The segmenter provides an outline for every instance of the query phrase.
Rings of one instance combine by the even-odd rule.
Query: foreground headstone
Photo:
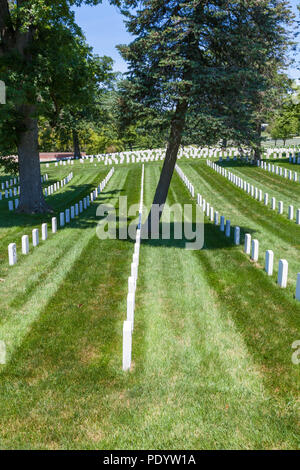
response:
[[[65,219],[66,223],[70,223],[70,211],[71,210],[67,209],[65,211]]]
[[[296,224],[298,224],[299,226],[300,222],[300,209],[297,209],[296,218]]]
[[[281,201],[279,201],[278,206],[278,212],[279,214],[283,214],[283,202]]]
[[[126,371],[130,369],[131,365],[132,343],[132,331],[131,322],[129,321],[124,321],[123,326],[123,361],[122,366],[124,371]]]
[[[16,245],[15,243],[11,243],[10,245],[9,243],[8,249],[9,265],[12,266],[16,264],[17,262],[17,256]]]
[[[136,263],[131,263],[131,275],[135,280],[136,283],[137,279],[138,268]]]
[[[258,261],[259,247],[259,243],[257,239],[253,239],[252,241],[251,258],[254,261]]]
[[[265,269],[266,273],[270,276],[272,276],[273,272],[273,271],[274,254],[272,250],[268,250],[266,251],[265,262]]]
[[[282,288],[286,288],[287,284],[288,268],[288,264],[287,260],[283,259],[280,259],[279,261],[278,276],[278,285]]]
[[[39,242],[39,234],[38,229],[33,229],[32,232],[32,242],[34,247],[38,246]]]
[[[23,235],[22,238],[22,254],[27,255],[29,254],[29,239],[28,235]]]
[[[134,293],[135,291],[135,281],[133,276],[130,276],[128,279],[128,292],[130,293]]]

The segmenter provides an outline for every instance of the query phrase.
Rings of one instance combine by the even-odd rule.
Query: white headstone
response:
[[[60,227],[63,227],[65,224],[65,216],[64,212],[61,212],[60,215]]]
[[[300,209],[297,209],[296,216],[296,224],[300,224]]]
[[[29,239],[28,235],[23,235],[22,238],[22,254],[27,255],[29,252]]]
[[[215,211],[214,217],[214,221],[215,225],[218,225],[219,221],[219,215],[218,211]]]
[[[283,259],[280,259],[279,261],[278,276],[278,285],[283,288],[286,288],[287,284],[288,268],[288,264],[287,260]]]
[[[52,233],[56,233],[57,231],[57,218],[55,217],[53,217],[51,221],[52,227]]]
[[[32,242],[34,247],[38,245],[39,243],[39,233],[38,229],[33,229],[32,232]]]
[[[234,230],[234,241],[235,245],[239,245],[240,243],[240,227],[236,226]]]
[[[225,235],[226,237],[230,237],[230,220],[226,220],[226,224]]]
[[[16,244],[14,243],[10,243],[8,247],[9,265],[12,266],[16,264],[17,262],[17,257]]]
[[[252,241],[251,258],[253,261],[257,261],[258,259],[259,247],[259,243],[257,239],[253,239]]]
[[[136,263],[131,263],[131,275],[135,280],[136,283],[137,279],[138,268]]]
[[[134,326],[134,317],[135,299],[135,294],[134,292],[130,292],[127,296],[127,321],[131,322],[131,327],[133,332]]]
[[[283,202],[281,201],[279,201],[278,206],[278,212],[279,214],[283,214]]]
[[[274,254],[272,250],[268,250],[266,251],[265,262],[265,269],[266,273],[270,276],[272,276],[273,272],[273,271]]]
[[[274,210],[275,210],[276,205],[276,201],[275,197],[272,197],[271,202],[271,209]]]
[[[130,369],[131,365],[132,343],[132,331],[131,322],[127,321],[124,321],[123,326],[123,361],[122,366],[124,371],[126,371]]]
[[[42,226],[42,239],[43,241],[47,240],[48,235],[47,224],[48,223],[43,223]]]
[[[135,291],[135,282],[134,277],[130,276],[128,279],[128,292],[130,293],[134,293]]]

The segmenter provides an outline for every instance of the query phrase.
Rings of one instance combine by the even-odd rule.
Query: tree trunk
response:
[[[18,158],[20,182],[20,204],[19,202],[18,212],[33,213],[42,213],[51,211],[50,207],[45,202],[42,190],[38,142],[38,130],[37,119],[32,117],[34,110],[33,106],[24,105],[22,108],[23,120],[23,128],[19,135],[18,150]]]
[[[151,233],[151,216],[153,212],[157,215],[158,212],[159,221],[160,220],[167,197],[169,188],[173,174],[177,159],[178,151],[181,143],[183,130],[185,123],[185,118],[188,106],[188,100],[184,100],[177,103],[175,113],[171,123],[171,127],[169,139],[163,166],[150,212],[146,224],[147,225],[149,237]]]
[[[257,126],[257,134],[259,141],[259,145],[256,146],[254,150],[254,158],[255,162],[258,162],[256,161],[261,160],[261,147],[260,143],[261,135],[261,121],[258,121]]]
[[[73,130],[73,138],[74,154],[74,158],[81,158],[80,144],[79,143],[78,132],[75,130]]]
[[[223,138],[222,141],[222,148],[226,149],[227,147],[227,138]]]

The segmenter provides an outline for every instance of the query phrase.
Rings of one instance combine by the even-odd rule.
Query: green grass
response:
[[[263,271],[263,257],[256,265],[211,223],[205,218],[205,245],[202,251],[183,250],[183,240],[155,240],[142,242],[136,303],[132,369],[130,373],[122,373],[122,325],[126,315],[127,284],[134,244],[127,240],[99,240],[96,235],[96,204],[68,227],[55,234],[12,268],[7,267],[7,244],[23,234],[25,224],[27,232],[41,222],[41,218],[7,214],[7,221],[0,226],[1,281],[0,286],[0,339],[6,341],[9,362],[0,369],[0,447],[4,449],[230,449],[299,449],[300,425],[299,414],[300,368],[291,362],[291,343],[299,338],[300,306],[293,298],[294,286],[292,279],[300,262],[297,227],[267,209],[200,162],[178,162],[200,193],[216,208],[259,239],[261,252],[267,247],[274,250],[276,260],[283,252],[291,265],[288,289],[278,289],[275,275],[270,279]],[[139,202],[141,165],[119,166],[98,201],[116,203],[119,195],[128,195],[129,204]],[[77,164],[74,170],[74,180],[64,188],[64,198],[58,194],[51,197],[56,210],[67,207],[102,179],[110,168],[99,165],[95,168]],[[145,165],[144,203],[150,207],[161,167],[161,163]],[[169,192],[168,203],[190,203],[192,199],[176,173]]]

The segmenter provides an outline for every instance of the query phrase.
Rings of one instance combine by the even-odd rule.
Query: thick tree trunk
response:
[[[23,117],[23,130],[20,132],[18,146],[18,156],[20,183],[20,201],[18,209],[18,212],[33,213],[39,213],[48,212],[51,210],[45,201],[42,191],[40,165],[38,145],[38,132],[37,119],[32,117],[33,107],[28,106],[24,106],[22,110]]]
[[[257,161],[261,159],[261,147],[260,143],[261,135],[261,124],[260,120],[257,124],[257,134],[259,141],[259,145],[256,146],[254,150],[254,160]]]
[[[148,236],[151,234],[151,217],[152,213],[158,214],[159,220],[160,220],[167,197],[169,188],[173,174],[177,159],[178,151],[181,143],[183,130],[185,123],[185,118],[188,106],[187,99],[177,103],[177,105],[174,116],[171,123],[171,127],[169,139],[163,166],[150,212],[146,224]]]
[[[73,138],[74,156],[76,158],[81,158],[80,144],[79,143],[78,132],[75,130],[73,130]]]

